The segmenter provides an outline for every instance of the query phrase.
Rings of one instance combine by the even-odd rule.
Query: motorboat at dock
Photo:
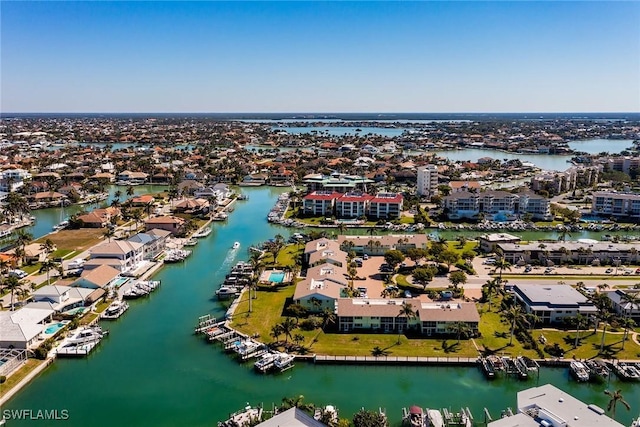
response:
[[[159,281],[139,281],[135,283],[121,295],[126,299],[134,299],[142,297],[148,295],[159,287],[161,282]]]
[[[178,249],[171,249],[166,251],[166,254],[163,260],[165,264],[166,263],[174,263],[179,262],[184,260],[191,255],[192,251],[188,250]]]
[[[429,422],[431,426],[436,427],[445,427],[444,420],[442,414],[439,410],[435,409],[428,409],[427,412],[427,417]]]
[[[573,360],[570,364],[570,372],[575,379],[580,382],[585,382],[589,381],[590,376],[589,371],[586,365],[579,361]]]
[[[616,374],[621,380],[626,381],[640,381],[640,369],[635,365],[630,363],[620,362],[613,365],[613,369]]]
[[[197,231],[197,232],[192,235],[192,237],[197,238],[204,238],[211,234],[212,230],[212,228],[207,226]]]
[[[129,305],[126,301],[120,300],[115,300],[106,308],[104,312],[101,316],[101,319],[111,320],[119,318],[129,307]]]

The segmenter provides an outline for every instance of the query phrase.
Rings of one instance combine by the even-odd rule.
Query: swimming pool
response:
[[[85,308],[83,307],[78,307],[74,308],[63,313],[65,314],[70,315],[82,314],[85,310]]]
[[[277,283],[281,283],[283,282],[285,277],[285,273],[280,271],[274,271],[270,273],[269,277],[269,281],[272,282]]]
[[[54,335],[56,333],[65,326],[69,322],[58,322],[60,323],[53,324],[49,326],[45,329],[44,334],[50,335]]]
[[[129,278],[121,277],[119,277],[110,283],[116,288],[118,288],[120,287],[129,281]]]

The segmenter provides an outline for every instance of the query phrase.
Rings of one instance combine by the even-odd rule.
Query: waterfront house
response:
[[[38,338],[52,318],[55,310],[44,308],[30,308],[24,307],[14,311],[0,311],[0,348],[9,348],[26,349],[35,347],[40,344]]]
[[[106,208],[94,209],[93,211],[83,215],[78,216],[77,220],[81,221],[82,227],[91,228],[102,228],[106,226],[112,222],[112,218],[116,217],[120,215],[120,209],[116,207],[108,207]]]
[[[121,172],[117,175],[117,180],[126,183],[143,183],[147,181],[148,174],[142,172],[126,170]]]
[[[191,198],[187,198],[179,202],[174,206],[173,211],[177,213],[185,213],[199,215],[207,214],[210,209],[210,205],[209,201],[201,198],[195,199]]]
[[[109,242],[96,246],[90,250],[90,259],[84,265],[84,269],[91,269],[94,265],[98,265],[101,263],[105,263],[123,272],[135,269],[137,265],[143,260],[143,244],[138,242],[119,240]],[[110,260],[110,262],[102,261],[95,260]]]
[[[47,285],[38,289],[32,293],[32,296],[34,303],[45,302],[50,303],[53,310],[57,313],[67,311],[76,307],[83,307],[88,298],[94,290],[86,288],[57,285]],[[30,307],[29,303],[26,307]]]
[[[338,327],[341,332],[348,332],[360,330],[379,332],[402,332],[408,329],[414,329],[426,336],[447,334],[451,334],[451,328],[455,323],[462,322],[467,324],[472,335],[477,334],[480,317],[474,303],[438,302],[426,302],[415,299],[361,299],[339,298],[336,304],[337,308]],[[411,304],[417,314],[412,319],[399,315],[404,302]]]
[[[186,179],[179,183],[177,187],[180,194],[185,195],[191,196],[195,194],[195,192],[200,190],[206,187],[202,183],[195,180]]]
[[[48,253],[44,247],[39,243],[32,243],[24,246],[24,259],[27,264],[32,264],[45,261],[47,257]]]
[[[128,200],[128,204],[129,203],[131,207],[138,207],[146,209],[150,207],[154,202],[155,199],[153,195],[147,194],[143,195],[140,195],[132,198]]]
[[[83,270],[81,277],[74,281],[70,286],[82,287],[92,289],[105,289],[114,279],[120,275],[120,271],[108,265],[101,265],[92,269],[88,269]]]
[[[154,229],[160,229],[168,231],[174,235],[178,234],[182,231],[185,224],[185,220],[181,218],[173,216],[159,216],[157,217],[151,218],[145,221],[145,229],[147,232]]]
[[[534,314],[538,317],[540,324],[546,325],[553,324],[561,324],[565,319],[574,317],[578,314],[588,316],[597,314],[597,309],[589,299],[581,293],[569,285],[533,285],[517,284],[513,286],[513,290],[516,300],[523,305],[526,312]]]
[[[143,245],[143,260],[153,260],[164,251],[169,237],[172,234],[168,231],[160,229],[153,229],[144,233],[138,233],[127,240],[139,243]]]

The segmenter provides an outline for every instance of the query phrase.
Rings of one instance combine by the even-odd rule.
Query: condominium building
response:
[[[544,190],[553,195],[574,190],[575,189],[589,187],[597,183],[599,174],[602,166],[577,166],[570,168],[563,172],[546,173],[537,175],[531,179],[531,189],[536,192]]]
[[[598,191],[593,194],[592,203],[592,214],[631,217],[640,217],[640,194],[622,193],[602,191]]]
[[[550,204],[548,199],[529,192],[516,194],[503,191],[488,191],[479,193],[464,191],[457,191],[444,198],[444,206],[448,216],[451,219],[472,218],[477,217],[482,213],[497,216],[496,220],[502,220],[515,219],[514,215],[519,215],[530,214],[533,218],[548,219],[550,216]]]
[[[417,194],[420,196],[425,196],[430,197],[436,194],[437,189],[438,185],[438,171],[436,165],[425,165],[417,168]]]

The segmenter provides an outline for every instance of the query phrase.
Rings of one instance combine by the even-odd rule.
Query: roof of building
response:
[[[525,413],[528,411],[533,414],[538,413],[537,418],[541,421],[545,419],[550,420],[555,419],[555,425],[561,425],[565,422],[567,427],[623,427],[623,425],[617,422],[606,415],[604,410],[593,404],[587,404],[565,392],[550,384],[546,384],[538,387],[534,387],[521,391],[517,393],[518,410]]]
[[[383,317],[394,317],[398,316],[404,303],[410,304],[413,310],[417,312],[420,321],[453,322],[459,321],[464,322],[479,322],[479,315],[474,303],[442,303],[424,302],[414,299],[354,299],[342,298],[338,300],[337,311],[338,316],[357,316],[368,317],[372,316]]]
[[[293,298],[295,300],[316,296],[317,297],[322,297],[332,299],[337,299],[341,297],[341,292],[347,285],[339,282],[337,277],[326,276],[322,278],[307,278],[302,280],[297,283]]]
[[[171,224],[175,223],[180,225],[185,223],[185,220],[181,218],[173,216],[159,216],[157,217],[151,218],[145,221],[145,224]]]
[[[98,267],[83,274],[75,283],[84,280],[92,283],[99,287],[104,287],[116,277],[119,275],[119,271],[107,265],[102,265]]]
[[[326,427],[323,423],[314,419],[303,411],[297,407],[293,407],[259,424],[258,427]]]
[[[137,242],[131,241],[119,240],[115,240],[115,241],[104,243],[95,247],[90,250],[91,256],[98,255],[122,255],[137,251],[142,248],[143,244]]]
[[[521,241],[520,237],[515,236],[507,233],[492,233],[490,234],[486,234],[479,237],[479,239],[485,240],[491,242],[500,242]]]
[[[315,191],[303,197],[304,200],[317,200],[321,201],[332,200],[339,198],[342,194],[337,192]]]
[[[550,306],[589,306],[594,307],[588,298],[569,285],[565,284],[560,284],[554,285],[550,284],[538,285],[516,284],[513,288],[514,292],[524,300],[529,306],[542,308]]]

